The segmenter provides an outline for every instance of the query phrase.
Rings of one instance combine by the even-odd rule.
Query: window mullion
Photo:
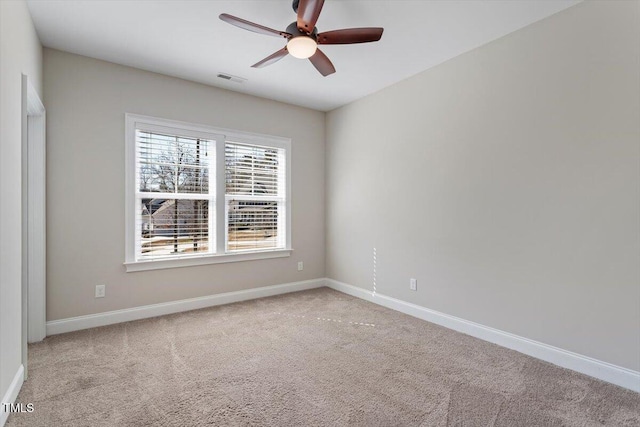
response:
[[[220,141],[217,137],[214,141],[214,147],[213,152],[211,149],[206,152],[208,166],[209,164],[208,177],[208,199],[209,203],[208,218],[208,226],[209,234],[208,251],[210,254],[217,253],[217,243],[218,235],[215,224],[218,220],[217,215],[217,206],[218,198],[216,192],[216,182],[218,181],[216,169],[217,165],[214,163],[218,157],[217,148],[220,144]]]
[[[208,200],[209,196],[205,193],[182,193],[150,192],[136,192],[135,195],[140,198],[148,198],[155,199],[159,198],[172,199],[179,198],[185,200]]]
[[[216,249],[217,254],[222,254],[226,252],[227,230],[227,222],[225,192],[226,192],[226,179],[225,156],[225,145],[226,141],[223,138],[216,140],[216,157],[215,174],[216,178],[215,183],[215,193],[216,201],[215,205]]]

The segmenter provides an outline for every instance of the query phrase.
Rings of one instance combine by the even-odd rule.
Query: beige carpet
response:
[[[19,402],[35,404],[35,412],[11,415],[7,426],[201,426],[205,425],[326,426],[591,426],[595,425],[640,426],[640,395],[591,378],[325,288],[55,336],[30,347],[30,376],[19,396]]]

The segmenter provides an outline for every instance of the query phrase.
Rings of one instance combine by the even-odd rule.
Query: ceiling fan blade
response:
[[[319,49],[317,49],[314,55],[312,55],[309,59],[318,71],[325,77],[336,72],[335,68],[332,63],[326,55]]]
[[[284,48],[280,50],[251,66],[254,68],[261,68],[272,64],[278,61],[288,55],[288,52],[286,46]]]
[[[257,33],[261,34],[287,38],[287,39],[292,37],[292,35],[286,32],[272,29],[249,21],[224,13],[218,16],[220,19],[228,23],[243,29]]]
[[[312,33],[322,9],[325,0],[300,0],[298,5],[297,18],[297,23],[298,29],[308,34]]]
[[[335,30],[318,34],[318,44],[348,44],[372,42],[380,40],[384,29],[377,27],[368,27],[366,28],[355,28]]]

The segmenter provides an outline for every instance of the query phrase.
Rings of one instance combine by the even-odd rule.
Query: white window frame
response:
[[[291,139],[282,137],[257,134],[179,121],[126,113],[125,120],[125,258],[124,266],[127,272],[161,269],[264,259],[288,257],[293,250],[291,246],[291,224],[292,220],[291,197]],[[209,229],[210,247],[214,245],[213,253],[202,253],[187,257],[140,260],[136,259],[136,185],[136,129],[164,131],[188,136],[204,138],[215,141],[215,165],[211,165],[210,177],[215,173],[215,189],[211,188],[215,209],[214,215],[209,214],[210,222],[215,225]],[[225,141],[244,143],[285,149],[285,171],[286,198],[285,205],[285,249],[263,249],[238,253],[225,253],[227,221],[225,194]]]

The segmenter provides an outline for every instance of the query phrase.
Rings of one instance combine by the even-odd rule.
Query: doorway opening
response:
[[[22,103],[23,107],[22,124],[22,332],[22,360],[25,380],[27,376],[27,343],[40,341],[46,337],[46,169],[46,147],[45,143],[46,125],[46,114],[44,106],[37,92],[27,77],[22,75]]]

